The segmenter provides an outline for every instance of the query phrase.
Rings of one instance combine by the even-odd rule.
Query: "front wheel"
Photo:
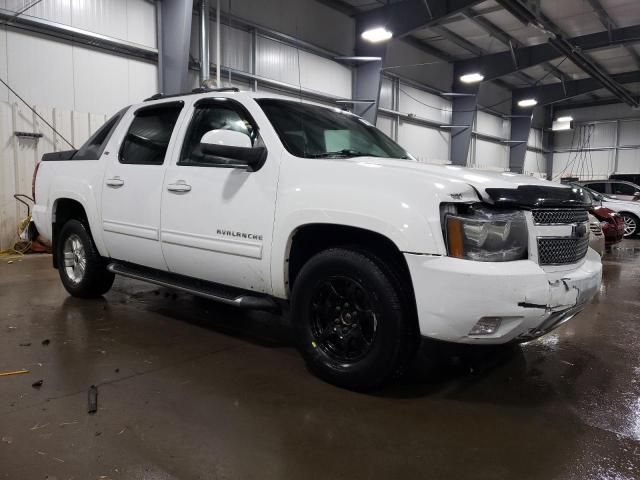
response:
[[[624,237],[626,238],[631,237],[637,234],[640,223],[638,217],[634,215],[629,213],[624,212],[620,214],[622,215],[624,222]]]
[[[403,372],[413,356],[417,330],[414,318],[396,279],[389,268],[374,256],[361,252],[337,248],[318,253],[304,265],[295,282],[292,297],[292,311],[300,351],[311,371],[326,381],[341,387],[362,391],[374,389]]]
[[[80,221],[73,219],[64,224],[56,240],[56,250],[58,261],[58,269],[61,280],[65,288],[72,296],[84,298],[95,298],[101,296],[111,288],[114,280],[114,274],[106,270],[106,263],[97,250],[91,238],[88,228]]]

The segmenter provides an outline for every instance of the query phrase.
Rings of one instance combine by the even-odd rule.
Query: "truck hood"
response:
[[[405,170],[412,175],[421,174],[434,180],[450,184],[467,185],[473,188],[483,201],[504,206],[514,206],[531,208],[538,207],[590,207],[590,201],[581,188],[559,184],[531,176],[507,172],[501,172],[473,169],[459,166],[427,164],[410,160],[388,159],[372,157],[358,157],[350,160],[365,166],[383,169],[398,169]]]

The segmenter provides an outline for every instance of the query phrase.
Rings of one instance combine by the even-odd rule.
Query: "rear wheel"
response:
[[[630,237],[635,235],[638,233],[638,229],[640,225],[640,222],[637,216],[629,213],[624,212],[620,214],[622,215],[624,222],[624,237]]]
[[[56,240],[57,257],[59,261],[58,269],[61,280],[65,288],[72,296],[84,298],[93,298],[101,296],[111,288],[114,280],[114,274],[106,270],[106,261],[101,257],[96,248],[91,237],[87,225],[73,218],[64,224]]]
[[[356,390],[370,390],[380,386],[393,377],[403,372],[415,352],[415,321],[410,308],[404,304],[400,285],[390,273],[388,267],[376,258],[363,252],[336,248],[321,252],[310,259],[302,268],[295,282],[292,299],[292,310],[299,340],[299,349],[310,369],[322,379],[339,386]]]

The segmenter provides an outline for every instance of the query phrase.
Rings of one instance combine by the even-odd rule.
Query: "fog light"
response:
[[[481,335],[490,335],[496,332],[500,326],[502,321],[501,317],[482,317],[474,326],[469,333],[470,336]]]

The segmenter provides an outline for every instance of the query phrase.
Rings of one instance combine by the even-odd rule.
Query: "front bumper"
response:
[[[590,248],[582,262],[568,269],[551,269],[547,271],[531,260],[508,262],[478,262],[447,257],[405,254],[414,286],[420,330],[423,336],[450,342],[478,344],[498,344],[531,340],[545,334],[579,313],[600,289],[602,270],[600,256]],[[501,326],[491,335],[469,336],[471,329],[482,317],[502,317]]]

